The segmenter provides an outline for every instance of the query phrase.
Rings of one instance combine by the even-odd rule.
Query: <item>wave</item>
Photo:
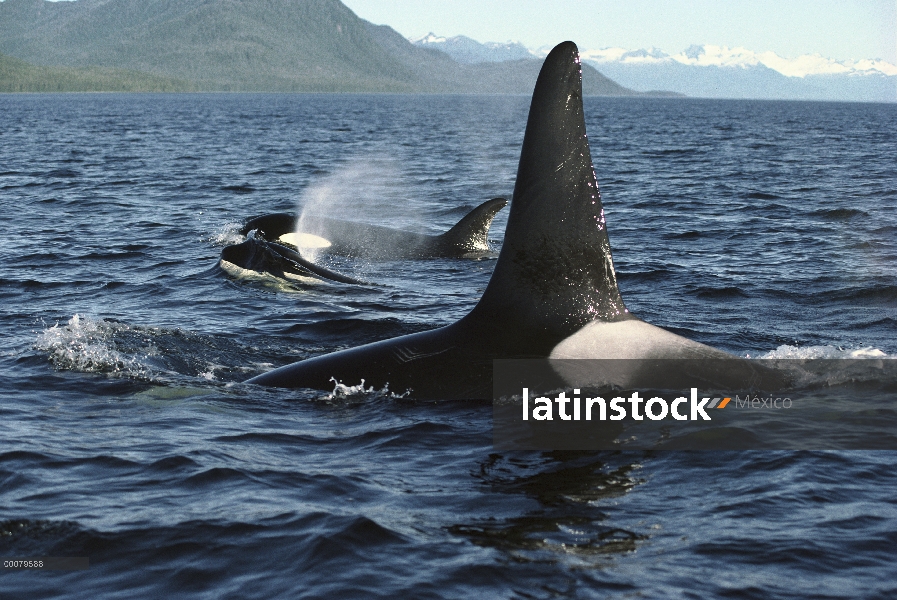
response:
[[[890,305],[897,304],[897,285],[879,284],[860,287],[844,288],[823,293],[828,299],[839,302],[850,302],[858,300],[871,301],[885,305]]]
[[[897,355],[889,355],[880,349],[869,347],[850,349],[826,345],[801,347],[788,345],[783,345],[756,358],[765,359],[864,359],[897,358]]]
[[[192,384],[200,383],[242,381],[277,359],[277,355],[257,346],[247,347],[228,337],[201,335],[184,330],[132,325],[114,320],[98,319],[76,314],[64,325],[57,324],[39,333],[33,345],[34,350],[45,352],[56,369],[109,375],[165,384],[188,377]]]
[[[697,154],[703,154],[707,152],[704,148],[671,148],[668,149],[642,150],[641,154],[648,156],[662,157],[665,156],[688,155]]]
[[[434,215],[438,217],[444,217],[465,216],[476,207],[476,205],[470,204],[464,204],[441,209],[434,211]]]
[[[696,230],[690,230],[684,232],[672,234],[665,234],[664,237],[668,239],[695,239],[701,237],[701,232]]]
[[[666,268],[656,268],[646,271],[624,271],[622,267],[617,273],[618,280],[629,283],[632,282],[642,282],[663,281],[675,275],[675,272]],[[621,267],[624,261],[620,261]]]
[[[76,313],[62,328],[57,324],[41,333],[35,342],[34,348],[48,353],[51,361],[57,369],[91,372],[124,374],[139,379],[149,379],[151,370],[138,355],[120,351],[114,340],[115,335],[128,328],[119,324],[82,317]],[[142,358],[147,359],[156,352],[150,347],[144,347],[145,353]]]
[[[214,246],[221,247],[242,243],[246,238],[239,232],[242,228],[242,223],[232,222],[228,222],[206,237],[205,240]]]
[[[53,170],[45,174],[46,177],[51,178],[76,178],[81,176],[81,173],[76,170],[64,168]],[[31,174],[34,176],[39,174]]]
[[[410,390],[397,394],[390,391],[387,384],[383,388],[378,390],[373,387],[365,388],[365,380],[362,378],[360,384],[347,386],[333,378],[329,380],[334,383],[334,390],[324,398],[327,400],[349,400],[360,397],[366,400],[381,398],[399,399],[408,397],[411,393]]]
[[[697,297],[703,299],[720,299],[743,298],[749,297],[750,296],[739,287],[728,286],[726,287],[717,288],[709,287],[702,287],[697,289],[696,292]]]
[[[849,220],[855,217],[864,216],[869,216],[866,212],[858,209],[846,208],[836,208],[838,209],[818,210],[812,213],[815,216],[830,220]]]
[[[333,346],[344,344],[358,345],[432,329],[433,325],[426,323],[407,323],[394,318],[374,319],[364,319],[347,317],[332,319],[326,319],[319,321],[292,324],[281,330],[281,334],[289,336],[293,340],[311,344],[318,344],[325,343]]]
[[[296,590],[296,580],[316,591],[315,596],[333,594],[333,572],[343,573],[340,582],[353,578],[359,590],[383,585],[373,563],[359,569],[360,557],[387,554],[394,560],[401,560],[402,551],[408,552],[410,543],[400,532],[363,515],[342,515],[335,512],[315,511],[304,514],[289,512],[248,521],[207,518],[163,525],[130,524],[113,530],[102,530],[71,520],[37,520],[19,519],[0,522],[0,538],[10,553],[28,556],[90,556],[90,577],[78,576],[79,596],[106,596],[114,590],[143,590],[138,596],[179,596],[186,589],[198,590],[197,585],[234,578],[233,565],[243,563],[236,587],[238,597],[270,597],[291,596]],[[11,578],[8,589],[13,597],[46,597],[58,595],[57,582],[50,583],[48,591],[44,583]],[[155,569],[133,569],[137,556],[148,564],[168,563],[181,565],[160,578]],[[260,569],[270,568],[272,561],[285,569],[283,576],[263,582],[254,581]],[[401,578],[396,578],[394,597],[402,597]],[[269,551],[275,546],[284,555],[272,558]],[[212,485],[212,489],[221,490],[226,486]]]
[[[246,184],[242,184],[238,185],[234,185],[224,186],[221,189],[224,191],[230,191],[239,194],[248,194],[254,192],[255,188],[250,185]]]

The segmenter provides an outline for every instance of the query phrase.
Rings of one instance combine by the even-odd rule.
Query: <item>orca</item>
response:
[[[253,377],[248,383],[277,387],[333,390],[335,381],[347,385],[362,384],[401,393],[407,390],[417,399],[492,399],[493,360],[541,358],[602,359],[687,359],[698,362],[716,358],[742,366],[746,360],[679,336],[638,319],[627,308],[618,289],[604,213],[585,128],[580,61],[576,45],[567,41],[555,47],[544,61],[532,97],[504,241],[490,281],[477,305],[459,321],[441,328],[377,342],[297,362]],[[634,384],[634,373],[622,373],[629,378],[612,384]]]
[[[313,215],[299,215],[288,213],[274,213],[253,218],[246,222],[241,230],[242,235],[256,229],[266,240],[276,240],[298,248],[310,248],[321,249],[330,254],[359,258],[381,260],[447,257],[462,257],[473,254],[481,254],[489,251],[487,236],[491,224],[495,216],[508,202],[503,198],[494,198],[483,203],[472,210],[450,229],[441,235],[428,235]]]
[[[365,284],[365,282],[338,273],[317,265],[301,256],[298,252],[284,245],[268,241],[257,235],[255,231],[249,231],[246,241],[223,248],[219,265],[226,272],[237,277],[249,275],[267,274],[280,279],[306,283],[324,281],[353,284]]]

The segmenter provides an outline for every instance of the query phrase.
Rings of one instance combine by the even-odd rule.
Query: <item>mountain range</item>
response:
[[[51,2],[43,0],[5,0],[0,3],[0,91],[94,90],[356,92],[474,93],[530,94],[541,66],[540,58],[528,56],[506,62],[462,63],[434,49],[416,46],[388,26],[369,24],[337,0],[86,0]],[[607,78],[591,67],[583,66],[583,82],[585,95],[639,95]]]
[[[437,36],[431,32],[425,36],[410,40],[415,46],[431,48],[446,53],[458,62],[466,64],[474,64],[488,62],[500,62],[532,58],[543,58],[547,53],[540,55],[531,51],[518,42],[497,43],[493,42],[480,43],[468,37],[460,35],[448,38]]]
[[[711,45],[695,45],[675,55],[669,55],[657,49],[632,51],[616,48],[582,52],[582,59],[623,85],[636,89],[664,88],[691,96],[712,97],[893,102],[897,100],[897,67],[883,60],[838,61],[817,55],[805,55],[794,58],[783,58],[772,52],[755,52],[746,49]]]
[[[0,0],[0,91],[236,91],[490,93],[530,94],[547,48],[531,50],[518,43],[480,43],[466,36],[442,37],[432,34],[410,41],[386,25],[375,25],[358,17],[338,0],[79,0],[63,2],[40,0]],[[897,67],[883,60],[835,61],[815,54],[786,59],[773,53],[701,44],[671,55],[655,48],[582,50],[584,94],[605,96],[678,95],[718,98],[752,98],[897,102]]]
[[[756,52],[740,47],[732,48],[707,44],[692,46],[672,56],[657,48],[632,50],[617,48],[580,51],[582,60],[625,87],[635,90],[661,89],[698,97],[866,101],[897,102],[897,66],[879,59],[851,61],[838,61],[815,54],[786,59],[770,51]],[[442,37],[432,34],[411,40],[415,45],[442,51],[460,62],[500,62],[510,55],[518,58],[526,54],[543,58],[551,48],[530,50],[515,42],[481,44],[465,36]]]

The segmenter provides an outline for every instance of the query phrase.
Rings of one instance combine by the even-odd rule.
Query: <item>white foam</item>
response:
[[[833,346],[812,346],[802,347],[787,345],[782,345],[777,348],[758,357],[762,359],[866,359],[897,358],[897,356],[891,356],[879,349],[868,347],[853,349],[845,349]]]
[[[93,319],[76,314],[63,326],[56,325],[40,333],[34,345],[35,349],[48,352],[50,359],[57,368],[89,372],[106,372],[119,373],[137,377],[147,377],[150,369],[141,362],[138,356],[124,354],[115,349],[113,337],[117,332],[130,328],[125,324],[110,322],[100,319]],[[145,357],[148,358],[153,349],[147,347]]]
[[[218,230],[208,236],[207,241],[216,246],[222,247],[241,243],[246,239],[240,232],[242,225],[238,223],[227,223],[219,228]]]
[[[47,353],[50,361],[57,369],[93,373],[102,373],[168,385],[174,382],[183,382],[185,376],[208,382],[220,382],[219,372],[230,370],[229,366],[206,361],[198,364],[196,360],[190,360],[190,364],[197,364],[197,374],[184,373],[177,370],[183,352],[192,352],[188,349],[198,345],[205,347],[205,341],[188,332],[136,325],[77,314],[63,324],[56,324],[38,333],[32,348]],[[247,372],[253,369],[246,367]]]
[[[213,364],[208,364],[208,370],[197,374],[197,377],[204,379],[208,381],[215,381],[218,379],[214,372],[217,370],[223,370],[229,368],[225,365]]]
[[[348,386],[338,381],[334,377],[329,380],[334,382],[334,389],[332,393],[327,396],[327,399],[348,398],[353,396],[373,394],[377,392],[373,386],[366,389],[364,386],[365,380],[362,378],[360,384],[352,386]]]
[[[347,399],[362,396],[366,398],[375,397],[385,397],[397,399],[407,397],[411,392],[409,390],[401,394],[396,394],[389,391],[387,383],[383,388],[378,390],[373,387],[365,388],[365,380],[361,378],[361,382],[358,385],[348,386],[332,377],[330,381],[334,383],[334,391],[324,398],[328,400],[341,399]]]

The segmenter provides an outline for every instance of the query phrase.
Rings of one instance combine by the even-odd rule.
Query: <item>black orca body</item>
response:
[[[363,284],[364,282],[335,272],[308,261],[293,249],[275,242],[269,242],[251,232],[243,243],[225,247],[222,251],[220,265],[222,269],[236,276],[240,276],[245,272],[268,274],[281,279],[297,281],[310,280],[322,280],[354,284]]]
[[[448,231],[440,235],[428,235],[398,230],[385,227],[310,215],[299,216],[289,213],[274,213],[254,218],[246,222],[241,231],[245,235],[256,229],[267,240],[279,240],[301,247],[294,234],[305,236],[324,252],[344,256],[381,260],[442,257],[461,257],[474,253],[489,252],[487,236],[491,224],[495,216],[508,202],[502,197],[487,201],[472,210]]]
[[[628,311],[618,289],[596,176],[592,165],[583,112],[580,62],[576,45],[566,41],[553,49],[544,62],[533,94],[503,246],[490,281],[479,303],[466,317],[446,327],[374,343],[294,363],[250,379],[251,383],[269,386],[331,390],[335,381],[354,386],[364,379],[365,385],[401,393],[409,389],[417,399],[479,399],[492,397],[492,360],[513,358],[706,359],[741,360],[725,352],[691,341],[640,320]]]

